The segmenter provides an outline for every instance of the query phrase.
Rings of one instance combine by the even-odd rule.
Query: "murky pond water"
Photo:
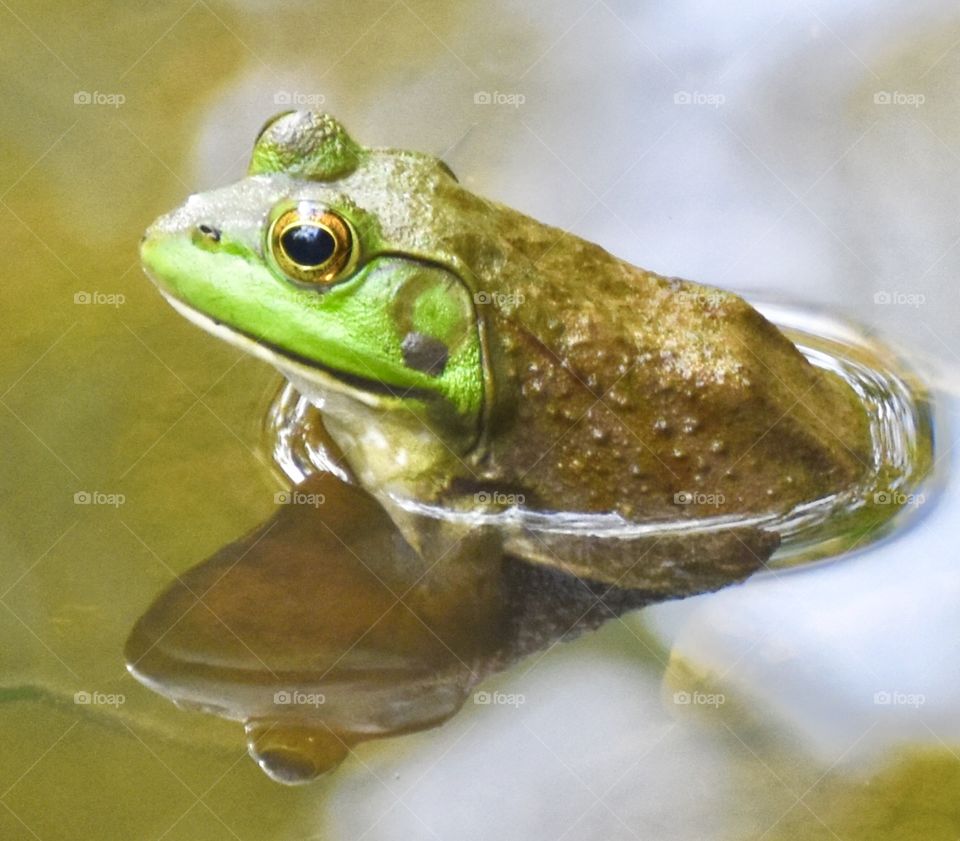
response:
[[[180,705],[244,722],[250,754],[274,780],[291,783],[308,782],[338,766],[359,742],[434,727],[453,717],[480,681],[550,646],[633,610],[687,593],[712,590],[743,579],[753,568],[718,565],[712,550],[718,535],[734,532],[751,542],[754,527],[781,540],[775,555],[764,565],[770,572],[864,547],[907,522],[916,509],[905,500],[932,496],[935,428],[929,394],[920,379],[880,344],[849,324],[782,306],[771,313],[818,367],[834,371],[858,394],[870,419],[872,463],[855,485],[778,515],[720,516],[677,522],[630,522],[615,515],[535,511],[515,506],[502,513],[460,512],[405,499],[394,499],[429,550],[422,556],[409,545],[384,506],[357,485],[324,428],[321,414],[288,383],[274,400],[265,422],[266,446],[294,486],[276,497],[282,506],[270,520],[177,579],[137,624],[125,649],[132,675]],[[589,578],[589,567],[574,560],[594,558],[598,551],[622,556],[637,570],[630,580],[606,585]]]
[[[687,169],[711,149],[679,150],[714,113],[686,108],[676,134],[674,47],[654,56],[635,37],[658,20],[633,21],[620,5],[564,3],[537,11],[424,2],[303,3],[203,2],[144,8],[102,0],[79,10],[42,2],[9,2],[0,7],[4,100],[0,192],[3,337],[0,355],[0,421],[3,433],[0,588],[0,838],[41,839],[558,838],[565,832],[591,838],[957,838],[960,827],[955,787],[960,740],[954,486],[935,486],[909,528],[835,565],[770,574],[719,594],[629,614],[571,643],[551,646],[547,629],[535,654],[499,675],[479,667],[518,630],[481,611],[463,627],[441,614],[432,620],[453,633],[457,658],[427,637],[417,619],[398,617],[371,641],[415,699],[412,718],[380,722],[382,729],[418,731],[357,746],[335,773],[307,787],[278,786],[251,762],[241,725],[208,712],[254,711],[277,692],[335,696],[316,681],[351,643],[374,601],[347,569],[336,570],[341,591],[367,593],[324,614],[308,610],[315,583],[295,556],[283,573],[305,596],[296,613],[268,595],[278,584],[239,564],[224,608],[247,647],[193,612],[165,642],[187,655],[215,631],[220,662],[175,692],[193,709],[179,710],[126,673],[124,647],[132,628],[176,578],[205,589],[219,579],[216,566],[196,567],[271,517],[284,483],[264,442],[262,424],[279,385],[275,372],[200,333],[171,312],[140,273],[135,247],[146,224],[189,192],[238,177],[262,119],[295,100],[323,104],[372,142],[444,152],[468,184],[657,269],[731,285],[730,269],[750,275],[754,253],[747,248],[789,204],[755,183],[748,212],[762,216],[761,231],[716,226],[716,237],[692,238],[728,212],[722,202],[703,211],[703,180],[715,169],[737,184],[767,175],[751,153]],[[294,726],[260,730],[250,728],[256,754],[279,776],[303,776],[342,756],[333,742],[303,753],[304,732]],[[886,322],[885,335],[909,334],[911,349],[935,328],[927,349],[953,361],[955,299],[924,310],[878,306],[865,320]],[[849,252],[864,230],[839,226],[835,252],[797,249],[797,258],[837,267],[839,293],[814,284],[809,293],[852,311],[875,292]],[[886,70],[905,90],[926,72],[947,90],[954,76],[952,28],[932,27],[916,75]],[[934,100],[915,136],[906,111],[883,111],[871,155],[896,136],[913,149],[919,136],[955,137]],[[884,278],[889,297],[917,294],[920,274],[952,269],[937,249],[915,274]],[[806,197],[818,215],[864,221],[870,204],[854,191],[855,207]],[[796,277],[778,239],[772,258],[745,280]],[[528,107],[476,105],[475,93],[523,89]],[[814,168],[810,183],[877,118],[872,114]],[[344,633],[325,647],[315,646],[318,623],[337,619]],[[380,708],[374,681],[360,706],[343,710],[369,720]],[[245,667],[242,698],[223,699],[222,682]],[[522,616],[529,580],[517,574],[509,610]],[[920,183],[932,188],[951,162],[944,157]],[[167,606],[187,612],[190,592],[173,590]],[[951,476],[949,437],[933,475]],[[788,28],[807,38],[817,21],[789,19]],[[464,709],[438,729],[417,729],[445,717],[466,697]],[[743,110],[727,110],[742,119],[763,102],[745,97]],[[829,86],[810,88],[819,113]],[[244,682],[266,663],[269,680]],[[901,199],[887,209],[901,225]],[[637,96],[655,90],[638,114]],[[940,409],[954,411],[948,388]]]

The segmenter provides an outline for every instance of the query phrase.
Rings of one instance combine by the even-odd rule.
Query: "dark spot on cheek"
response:
[[[438,339],[416,332],[409,332],[402,341],[401,348],[405,364],[410,368],[421,371],[431,376],[438,376],[442,374],[447,363],[449,350],[446,345]]]

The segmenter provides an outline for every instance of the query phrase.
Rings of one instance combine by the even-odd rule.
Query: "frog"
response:
[[[551,226],[467,189],[443,160],[425,152],[362,146],[330,114],[298,109],[270,118],[255,139],[247,175],[235,183],[192,196],[149,227],[139,247],[144,270],[173,308],[205,331],[274,366],[316,410],[331,446],[351,481],[379,500],[409,544],[426,558],[442,540],[407,513],[411,504],[464,515],[461,532],[477,517],[519,510],[548,517],[612,517],[629,524],[666,523],[668,536],[645,541],[540,539],[518,528],[504,538],[504,552],[581,578],[672,597],[708,590],[742,579],[763,565],[779,545],[779,534],[756,523],[842,492],[861,480],[870,463],[870,424],[856,393],[836,375],[812,364],[793,342],[744,298],[727,290],[643,270],[570,231]],[[729,527],[694,528],[703,523],[734,523]]]

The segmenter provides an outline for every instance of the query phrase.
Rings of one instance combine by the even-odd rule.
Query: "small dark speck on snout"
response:
[[[438,339],[416,332],[409,332],[403,339],[401,348],[405,364],[409,367],[423,372],[431,376],[438,376],[443,373],[448,359],[448,347]]]
[[[221,233],[219,229],[205,224],[201,224],[197,226],[200,233],[214,242],[219,242],[221,237]]]

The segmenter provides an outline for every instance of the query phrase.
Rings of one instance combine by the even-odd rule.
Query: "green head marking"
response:
[[[417,229],[421,213],[435,200],[436,173],[426,157],[359,147],[331,116],[292,111],[269,122],[255,142],[249,177],[233,185],[191,197],[181,208],[158,220],[148,231],[140,251],[149,275],[178,309],[209,331],[271,362],[299,382],[313,385],[320,392],[340,391],[382,409],[410,407],[460,431],[478,431],[484,399],[484,377],[480,335],[472,294],[454,266],[422,246],[433,238]],[[383,235],[383,220],[417,232],[416,247]]]

